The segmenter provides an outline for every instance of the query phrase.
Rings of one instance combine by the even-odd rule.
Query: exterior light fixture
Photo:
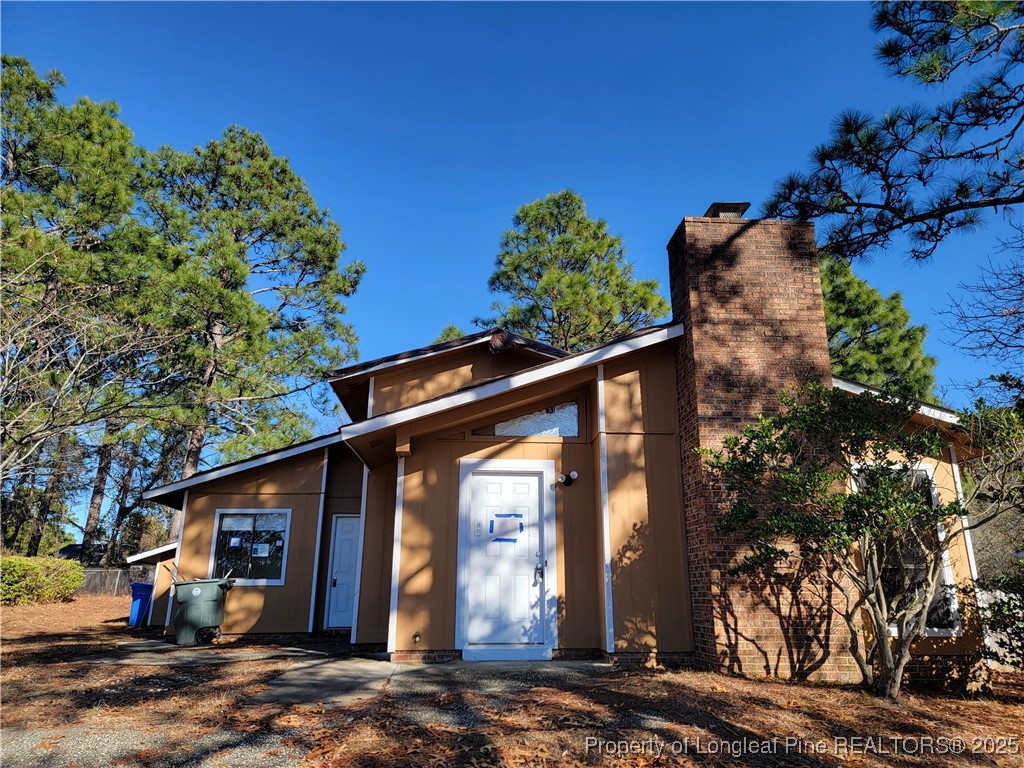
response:
[[[571,486],[578,477],[578,471],[570,471],[568,475],[564,474],[558,474],[558,482],[567,487]]]

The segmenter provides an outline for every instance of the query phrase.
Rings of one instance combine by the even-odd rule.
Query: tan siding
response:
[[[509,351],[498,354],[492,354],[484,343],[458,352],[429,359],[419,363],[413,363],[374,375],[374,398],[372,415],[376,416],[444,395],[471,384],[497,377],[506,376],[517,371],[538,365],[547,359],[532,353],[519,351]]]
[[[322,474],[323,452],[317,451],[297,458],[268,465],[237,476],[202,486],[190,492],[179,561],[179,571],[184,578],[209,577],[216,509],[258,509],[279,508],[291,510],[285,582],[283,586],[270,587],[236,586],[227,595],[222,631],[226,634],[253,632],[307,632]]]
[[[615,645],[620,652],[685,652],[693,649],[681,500],[681,472],[678,451],[674,364],[670,351],[658,350],[628,357],[605,368],[605,400],[609,486],[609,504]]]
[[[646,478],[649,510],[650,542],[655,558],[654,576],[659,600],[657,614],[658,650],[668,652],[693,650],[688,571],[683,554],[686,550],[681,509],[681,469],[678,451],[678,438],[674,435],[649,434],[645,438]]]
[[[654,583],[647,496],[644,448],[644,436],[640,434],[608,434],[608,453],[609,501],[614,623],[616,650],[657,650],[657,634],[655,616],[657,609],[657,591]]]
[[[955,638],[923,638],[914,645],[915,655],[972,653],[982,641],[975,628],[966,627],[963,636]],[[967,585],[973,583],[966,540],[962,533],[962,523],[958,519],[946,534],[954,537],[950,549],[950,562],[956,584]],[[931,459],[925,460],[934,468],[934,482],[941,503],[949,503],[957,500],[957,496],[951,458],[947,447],[939,460]]]
[[[580,440],[547,440],[536,438],[504,442],[462,438],[440,430],[436,438],[414,438],[405,476],[397,650],[444,650],[454,647],[455,622],[459,461],[465,458],[520,459],[550,459],[556,462],[556,472],[579,471],[581,481],[555,492],[559,588],[559,646],[563,648],[600,648],[604,632],[599,457],[595,409],[590,405],[596,387],[592,384],[574,394],[584,406],[584,434]],[[691,650],[692,642],[681,514],[679,460],[675,424],[674,363],[668,350],[632,356],[607,368],[605,391],[608,448],[616,644],[619,650],[677,652]],[[419,631],[421,642],[414,645],[411,638]],[[509,403],[508,414],[523,407]],[[550,395],[551,404],[567,395]]]
[[[576,470],[582,479],[594,476],[590,444],[580,441],[573,442],[452,440],[432,439],[414,442],[412,456],[407,459],[404,491],[400,596],[397,635],[397,650],[446,650],[455,647],[455,630],[459,461],[466,458],[519,459],[553,459],[557,472]],[[559,593],[559,646],[566,648],[599,648],[598,582],[593,577],[597,573],[593,486],[584,480],[570,487],[556,490],[556,540]],[[419,631],[421,642],[413,645],[412,636]]]
[[[171,571],[175,554],[175,550],[170,550],[162,560],[155,565],[157,571],[153,594],[153,609],[151,614],[152,620],[149,625],[159,627],[165,625],[167,614],[167,606],[172,579]]]
[[[392,549],[394,524],[396,475],[396,462],[392,462],[370,472],[367,483],[366,517],[364,523],[364,544],[360,588],[357,639],[359,643],[384,643],[387,639],[390,604]]]

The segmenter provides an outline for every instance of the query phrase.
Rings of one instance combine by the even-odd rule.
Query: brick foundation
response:
[[[777,397],[783,389],[813,381],[828,384],[831,374],[813,225],[795,222],[710,218],[685,218],[668,244],[673,318],[685,324],[677,350],[677,375],[684,502],[696,662],[706,667],[744,675],[855,682],[860,674],[848,653],[849,637],[847,627],[829,610],[814,574],[803,575],[790,585],[776,582],[760,585],[726,574],[744,553],[737,541],[719,534],[713,526],[730,501],[704,474],[696,447],[719,448],[726,436],[736,434],[757,416],[777,412]]]
[[[964,694],[978,693],[988,691],[991,687],[992,670],[979,654],[932,654],[913,657],[904,670],[904,684],[919,689],[937,689]]]
[[[457,650],[435,650],[433,651],[393,651],[390,655],[390,660],[395,663],[422,664],[449,663],[453,661],[461,660],[461,651]]]
[[[659,653],[637,652],[623,652],[619,651],[609,654],[604,654],[604,660],[617,666],[626,667],[634,667],[653,668],[657,667],[688,668],[698,667],[698,663],[693,653]]]

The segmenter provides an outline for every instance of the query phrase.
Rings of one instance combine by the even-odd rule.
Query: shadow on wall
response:
[[[632,607],[632,614],[621,617],[615,613],[615,640],[616,650],[654,652],[658,650],[656,603],[657,591],[651,575],[653,570],[653,556],[651,549],[649,522],[634,523],[627,541],[612,557],[612,576],[613,594],[628,597]],[[615,607],[621,606],[621,600]]]
[[[830,368],[820,285],[816,277],[817,249],[811,228],[788,222],[718,222],[686,221],[686,241],[675,239],[669,245],[672,273],[672,298],[677,317],[692,331],[684,336],[679,347],[681,443],[685,509],[690,556],[695,649],[702,660],[736,673],[806,679],[827,665],[833,652],[850,642],[847,628],[828,607],[835,596],[820,573],[793,572],[778,578],[757,580],[728,575],[749,550],[738,537],[719,534],[714,525],[732,503],[726,490],[706,473],[695,448],[720,448],[725,437],[736,434],[759,416],[777,413],[780,391],[812,381],[828,383]]]
[[[827,662],[831,654],[830,641],[836,616],[829,606],[836,589],[821,572],[803,565],[799,569],[771,578],[730,578],[729,587],[742,586],[747,605],[738,605],[730,589],[720,589],[714,604],[724,633],[725,645],[719,651],[721,668],[739,674],[761,674],[768,676],[807,680]],[[752,607],[760,613],[768,613],[772,619],[750,622],[748,610]]]

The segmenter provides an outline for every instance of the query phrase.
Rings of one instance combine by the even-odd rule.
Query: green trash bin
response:
[[[220,626],[223,622],[225,595],[233,586],[235,580],[224,578],[215,579],[197,579],[189,581],[173,581],[178,606],[173,622],[175,630],[176,644],[183,646],[191,646],[210,642],[220,634]]]

